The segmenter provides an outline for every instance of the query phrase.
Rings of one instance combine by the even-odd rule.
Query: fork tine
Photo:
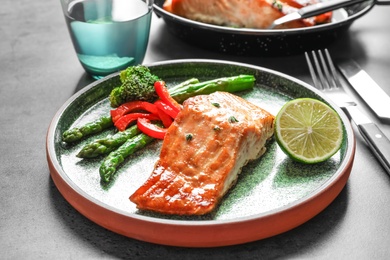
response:
[[[312,51],[311,54],[313,62],[311,60],[309,55],[305,52],[305,55],[309,69],[313,82],[316,88],[322,90],[328,88],[328,85],[323,73],[322,68],[319,62],[316,54],[315,51]]]
[[[314,84],[317,89],[322,89],[322,86],[318,84],[320,83],[317,76],[315,71],[313,67],[313,65],[311,61],[308,53],[306,52],[305,51],[305,56],[308,67],[312,78],[312,80]]]
[[[324,56],[321,50],[318,50],[319,60],[320,58],[322,68],[324,73],[325,73],[325,76],[327,84],[327,88],[330,89],[332,89],[334,85],[335,87],[334,81],[329,71],[327,62],[325,61]],[[327,61],[329,60],[328,58]]]
[[[321,84],[322,84],[322,90],[329,89],[329,85],[327,80],[325,78],[323,70],[323,67],[321,66],[316,54],[315,51],[312,51],[313,61],[314,59],[314,64],[317,69],[317,72],[319,76]],[[322,55],[320,50],[318,50],[318,54],[319,54],[321,60]],[[322,65],[324,64],[322,61]]]
[[[334,83],[333,86],[337,88],[337,87],[341,86],[341,83],[338,76],[337,77],[337,72],[331,57],[329,53],[328,49],[323,50],[325,51],[326,58],[331,72],[331,78],[332,78]]]
[[[337,73],[335,67],[331,58],[328,50],[324,48],[324,51],[318,50],[317,52],[318,54],[314,51],[311,52],[313,62],[312,62],[308,53],[306,51],[305,54],[306,59],[309,69],[310,73],[314,83],[315,87],[321,90],[336,88],[340,86],[340,82],[337,76]],[[314,62],[314,67],[313,65]]]

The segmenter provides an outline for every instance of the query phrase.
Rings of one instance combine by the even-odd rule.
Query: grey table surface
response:
[[[0,259],[7,259],[187,259],[390,259],[390,178],[372,154],[360,136],[356,136],[357,147],[355,161],[349,180],[341,193],[323,212],[304,224],[288,232],[266,239],[245,244],[218,248],[181,248],[152,244],[125,237],[102,228],[78,213],[61,195],[52,181],[47,164],[45,148],[47,129],[55,113],[67,99],[93,81],[84,72],[76,57],[66,28],[59,1],[18,1],[4,0],[0,6],[0,175]],[[355,58],[386,92],[390,95],[390,25],[389,6],[376,6],[368,13],[353,23],[349,31],[328,47],[335,58]],[[243,62],[281,71],[311,84],[303,54],[285,57],[243,57],[207,51],[181,41],[169,33],[165,23],[154,15],[148,51],[144,63],[175,59],[208,58]],[[390,138],[390,123],[378,121],[358,97],[358,102],[372,119],[378,123],[386,135]]]

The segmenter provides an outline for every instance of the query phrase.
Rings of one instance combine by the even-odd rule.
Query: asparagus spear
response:
[[[80,127],[72,128],[64,132],[62,138],[63,136],[63,141],[70,143],[73,142],[77,141],[87,136],[98,133],[109,127],[111,127],[113,124],[112,120],[110,116],[103,116],[94,121],[88,123]]]
[[[77,157],[82,158],[92,158],[96,157],[100,155],[107,154],[119,147],[129,139],[133,137],[141,132],[136,125],[135,125],[123,131],[119,131],[115,134],[104,138],[95,140],[92,142],[87,144],[81,149],[77,155]]]
[[[170,88],[169,89],[169,93],[174,92],[181,89],[188,87],[190,85],[199,83],[199,80],[196,78],[191,78],[189,79],[184,81]]]
[[[103,183],[109,183],[112,179],[115,172],[117,168],[125,159],[125,158],[129,156],[138,150],[141,149],[155,139],[145,134],[141,133],[141,134],[135,136],[129,139],[122,145],[116,150],[111,152],[104,160],[101,165],[99,169],[100,176]]]
[[[182,86],[177,86],[170,89],[169,90],[170,95],[179,103],[190,97],[202,94],[208,94],[212,93],[216,91],[236,92],[250,89],[254,87],[255,77],[252,75],[239,75],[237,76],[227,77],[210,80],[193,84],[189,84]]]

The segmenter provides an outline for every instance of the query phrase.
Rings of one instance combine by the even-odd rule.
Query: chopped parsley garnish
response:
[[[186,141],[191,141],[193,138],[193,136],[190,132],[189,134],[186,134],[185,138],[186,136]]]
[[[280,11],[282,11],[283,7],[283,4],[276,0],[274,0],[272,4],[272,5],[278,9]]]
[[[230,123],[234,123],[239,122],[234,116],[230,116],[228,120],[229,120]]]

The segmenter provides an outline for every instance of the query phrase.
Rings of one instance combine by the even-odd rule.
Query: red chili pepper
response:
[[[127,114],[121,117],[116,121],[114,125],[116,126],[119,131],[124,131],[127,127],[130,124],[138,119],[138,120],[141,118],[145,118],[151,120],[158,120],[160,119],[158,115],[153,114],[141,113],[129,113],[131,114]]]
[[[113,122],[115,123],[119,118],[128,113],[132,111],[138,110],[142,110],[147,111],[153,114],[157,114],[157,109],[155,105],[151,103],[143,101],[132,101],[123,104],[117,108],[115,109],[110,111],[111,117]]]
[[[154,138],[160,139],[164,139],[167,130],[166,128],[162,128],[156,125],[151,123],[149,119],[145,118],[139,118],[137,121],[137,125],[140,130],[145,134]]]
[[[154,84],[155,90],[158,95],[160,99],[173,109],[175,111],[178,113],[179,113],[182,108],[180,104],[173,99],[170,95],[164,81],[156,81]]]

